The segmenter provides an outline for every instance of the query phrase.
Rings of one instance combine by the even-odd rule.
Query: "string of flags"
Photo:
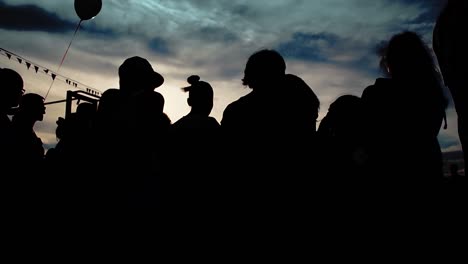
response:
[[[14,59],[20,64],[24,64],[28,69],[33,68],[36,73],[43,73],[50,76],[53,81],[60,80],[73,87],[79,89],[83,90],[92,95],[101,96],[101,92],[96,89],[86,85],[67,77],[57,73],[49,69],[31,61],[26,59],[25,58],[7,50],[0,48],[0,55],[6,56],[9,60]]]

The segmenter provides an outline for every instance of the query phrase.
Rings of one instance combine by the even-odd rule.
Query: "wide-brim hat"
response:
[[[162,75],[155,71],[151,65],[148,60],[138,56],[127,58],[119,68],[119,79],[125,79],[129,81],[135,80],[135,82],[142,82],[147,83],[150,88],[155,89],[159,87],[164,83],[164,79]]]

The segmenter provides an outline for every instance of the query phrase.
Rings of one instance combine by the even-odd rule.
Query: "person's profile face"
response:
[[[36,109],[33,111],[37,114],[35,114],[35,119],[38,121],[43,121],[44,116],[46,112],[46,108],[44,104],[40,104],[42,105],[37,105],[37,109]]]
[[[42,108],[42,110],[39,121],[43,121],[43,118],[46,113],[46,108],[43,104],[41,110]]]

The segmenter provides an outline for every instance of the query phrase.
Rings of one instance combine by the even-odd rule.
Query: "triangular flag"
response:
[[[26,62],[26,65],[28,69],[30,68],[31,64],[32,63]]]
[[[49,70],[48,69],[44,69],[44,72],[48,74]]]
[[[17,59],[20,64],[22,64],[22,59],[18,58]]]
[[[39,67],[38,66],[34,66],[34,68],[37,74]]]
[[[55,80],[56,76],[56,74],[52,73],[51,75],[53,80]]]
[[[11,60],[11,57],[12,55],[8,53],[6,53],[6,54],[9,60],[10,58]]]

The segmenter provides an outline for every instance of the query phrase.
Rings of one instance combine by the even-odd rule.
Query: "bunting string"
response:
[[[56,80],[62,81],[68,85],[81,90],[86,91],[86,92],[97,96],[101,96],[101,92],[94,88],[87,85],[81,83],[66,76],[62,75],[57,72],[51,70],[23,57],[5,49],[0,48],[0,55],[7,57],[10,61],[12,58],[16,59],[16,62],[20,64],[24,64],[28,70],[32,67],[36,73],[43,73],[51,77],[52,83]],[[47,96],[51,88],[50,86],[47,94]],[[63,59],[62,62],[63,64]]]

